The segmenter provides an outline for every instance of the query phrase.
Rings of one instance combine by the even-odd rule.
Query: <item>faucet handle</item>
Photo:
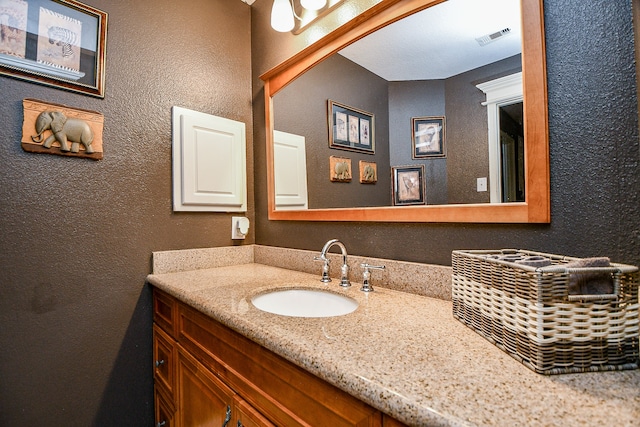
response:
[[[350,287],[351,285],[350,280],[349,282],[348,276],[349,268],[347,264],[346,263],[342,265],[341,270],[341,279],[340,286],[345,287]]]
[[[371,273],[370,270],[373,269],[377,269],[381,270],[385,269],[385,265],[377,266],[371,265],[367,263],[362,263],[361,266],[364,269],[363,274],[363,285],[360,290],[364,292],[371,292],[374,290],[370,282]]]
[[[330,259],[323,256],[314,256],[314,261],[320,261],[324,263],[322,271],[321,282],[326,283],[331,282],[331,279],[329,275],[329,269]]]

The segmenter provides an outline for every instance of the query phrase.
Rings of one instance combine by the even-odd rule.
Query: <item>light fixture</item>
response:
[[[274,0],[271,15],[271,25],[274,30],[281,32],[288,32],[293,30],[295,26],[294,18],[304,22],[309,20],[305,20],[296,14],[294,4],[295,0]],[[313,15],[311,16],[318,16],[315,12],[319,11],[327,6],[327,0],[299,0],[300,4],[304,10],[310,11]],[[333,4],[338,3],[334,1]]]
[[[326,0],[300,0],[301,6],[306,9],[314,11],[322,9],[326,4]]]
[[[295,25],[293,8],[289,0],[274,0],[271,15],[271,25],[273,29],[279,32],[287,32],[292,31]]]

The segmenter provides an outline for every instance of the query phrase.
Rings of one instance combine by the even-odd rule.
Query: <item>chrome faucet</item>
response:
[[[329,276],[329,265],[330,261],[327,257],[327,253],[332,246],[337,245],[341,250],[343,264],[341,268],[341,279],[340,286],[347,287],[351,286],[351,285],[348,279],[348,274],[349,268],[347,264],[347,251],[345,245],[337,239],[333,239],[326,242],[319,256],[314,257],[315,260],[324,262],[321,281],[325,283],[332,281]]]

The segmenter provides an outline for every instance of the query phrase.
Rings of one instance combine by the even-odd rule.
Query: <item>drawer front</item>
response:
[[[153,337],[154,377],[156,383],[163,387],[168,395],[173,399],[174,393],[176,354],[176,349],[173,340],[160,328],[156,324],[153,327],[154,339]]]
[[[175,412],[172,403],[171,405],[160,391],[156,389],[154,398],[155,410],[155,420],[154,427],[175,427],[176,425],[174,420]]]
[[[153,290],[153,311],[154,321],[160,326],[171,336],[175,338],[176,337],[177,317],[177,303],[174,298],[155,288]]]

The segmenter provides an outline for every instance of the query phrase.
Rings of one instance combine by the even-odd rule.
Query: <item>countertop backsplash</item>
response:
[[[258,245],[235,246],[179,250],[158,252],[153,252],[153,274],[160,274],[244,264],[255,263],[320,275],[322,268],[321,263],[315,262],[313,257],[319,255],[320,251],[313,251]],[[385,265],[385,270],[377,270],[372,273],[372,285],[405,292],[444,300],[451,301],[451,267],[360,256],[356,255],[348,255],[349,277],[353,285],[362,283],[362,269],[360,265],[365,262],[374,265]],[[341,259],[343,255],[336,253],[328,253],[331,263],[330,276],[339,280]]]

